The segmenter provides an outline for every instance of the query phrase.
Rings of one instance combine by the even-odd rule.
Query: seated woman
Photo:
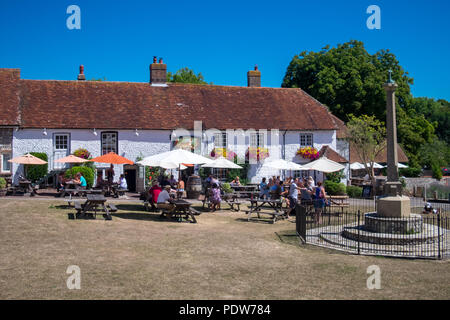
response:
[[[124,174],[121,174],[119,180],[119,188],[124,190],[128,189],[127,182],[125,177]]]
[[[147,198],[152,208],[152,211],[156,211],[157,209],[157,207],[156,206],[159,195],[161,193],[162,189],[159,185],[159,182],[157,181],[153,181],[152,186],[149,190],[148,193],[148,198]]]
[[[75,184],[79,185],[80,189],[85,189],[87,188],[87,184],[86,180],[80,172],[78,172],[75,177],[75,181],[74,179]]]

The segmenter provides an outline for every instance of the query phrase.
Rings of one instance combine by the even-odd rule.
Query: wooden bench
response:
[[[118,210],[116,206],[112,203],[108,203],[109,210],[112,212],[117,212]]]

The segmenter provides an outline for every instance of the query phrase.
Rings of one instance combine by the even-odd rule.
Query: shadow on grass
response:
[[[272,224],[272,220],[261,218],[252,217],[250,220],[250,221],[246,218],[236,218],[235,221],[242,222],[263,223],[261,224]]]

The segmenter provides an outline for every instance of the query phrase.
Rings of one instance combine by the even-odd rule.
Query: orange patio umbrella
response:
[[[61,163],[83,163],[88,162],[91,160],[87,160],[73,155],[70,155],[63,158],[57,160],[54,162]]]
[[[113,152],[112,152],[92,159],[89,161],[102,163],[117,164],[130,164],[130,165],[134,164],[134,162]]]
[[[14,158],[10,160],[8,160],[8,162],[20,164],[33,165],[40,165],[47,164],[47,162],[32,155],[28,153],[28,154]]]

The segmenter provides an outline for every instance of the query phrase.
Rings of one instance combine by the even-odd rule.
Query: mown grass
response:
[[[302,247],[293,233],[295,228],[293,219],[270,224],[255,220],[248,222],[243,212],[236,213],[225,210],[213,213],[204,212],[199,216],[197,224],[175,222],[159,218],[159,214],[144,211],[141,204],[129,202],[117,203],[119,210],[110,221],[102,220],[101,215],[95,220],[70,220],[67,215],[74,212],[73,208],[68,208],[64,202],[40,200],[0,200],[0,299],[417,299],[450,299],[448,261],[403,260],[350,255],[307,245]],[[374,264],[382,269],[382,290],[367,290],[367,267]],[[67,277],[66,270],[69,265],[78,265],[81,270],[81,290],[69,290],[66,285]]]

